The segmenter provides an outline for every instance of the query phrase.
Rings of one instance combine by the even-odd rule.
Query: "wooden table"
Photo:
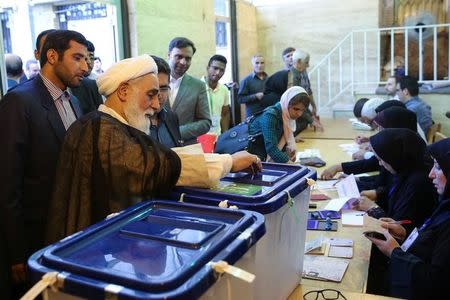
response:
[[[322,118],[321,122],[324,128],[324,132],[315,131],[309,127],[300,133],[300,137],[307,139],[338,139],[353,140],[359,135],[369,136],[375,133],[373,131],[369,131],[357,130],[353,129],[350,121],[346,118],[338,118],[334,119],[330,118]]]
[[[331,288],[343,291],[355,292],[360,293],[364,293],[366,289],[370,256],[371,246],[371,242],[363,236],[364,227],[356,227],[342,226],[341,220],[338,220],[338,229],[336,232],[330,231],[318,231],[308,230],[306,236],[306,240],[312,240],[318,237],[322,236],[326,238],[336,237],[354,240],[353,241],[353,258],[351,258],[346,272],[341,283],[314,280],[302,278],[302,284],[312,287],[317,287],[318,289]],[[328,202],[329,201],[313,201],[318,205],[317,209],[321,211]],[[337,195],[328,194],[332,197],[336,197]]]
[[[307,241],[315,238],[319,236],[328,237],[335,237],[352,239],[354,243],[353,250],[353,256],[341,283],[320,281],[302,278],[302,283],[292,294],[288,299],[302,299],[302,287],[310,290],[315,289],[317,290],[327,288],[337,289],[342,292],[346,292],[346,296],[348,292],[355,297],[347,299],[372,299],[377,296],[366,296],[363,294],[366,289],[371,247],[371,242],[363,236],[362,232],[364,231],[364,227],[343,227],[339,219],[337,232],[315,231],[307,231],[306,237]],[[301,151],[304,149],[319,149],[323,160],[328,164],[318,169],[318,176],[324,168],[345,161],[350,161],[351,157],[340,148],[339,145],[353,142],[345,139],[305,139],[305,142],[297,143],[297,150]],[[325,190],[321,191],[313,190],[312,193],[324,193],[332,198],[336,198],[337,194],[336,190]],[[322,209],[329,201],[313,201],[318,205],[317,209]]]
[[[305,139],[304,142],[297,143],[297,151],[304,151],[304,149],[319,149],[321,154],[321,158],[327,163],[324,167],[316,168],[319,174],[326,168],[335,164],[343,162],[352,160],[351,156],[344,152],[338,145],[345,144],[349,144],[354,142],[350,140],[340,139]]]

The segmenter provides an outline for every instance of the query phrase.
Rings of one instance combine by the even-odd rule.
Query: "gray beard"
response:
[[[124,108],[124,113],[128,121],[129,125],[143,132],[148,135],[150,134],[150,118],[145,115],[137,105],[138,104],[134,101],[130,101],[132,102]]]

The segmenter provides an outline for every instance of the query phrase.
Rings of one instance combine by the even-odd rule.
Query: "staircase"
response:
[[[323,59],[310,70],[309,75],[316,103],[320,112],[325,114],[339,110],[351,110],[357,94],[374,94],[377,87],[384,84],[388,77],[398,72],[416,77],[422,83],[450,83],[448,79],[450,74],[450,24],[434,24],[436,25],[380,28],[352,31],[339,42]]]

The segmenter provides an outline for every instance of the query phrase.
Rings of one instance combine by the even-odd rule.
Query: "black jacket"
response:
[[[424,229],[420,230],[417,238],[407,251],[405,252],[399,248],[393,250],[390,262],[390,283],[391,295],[396,297],[412,299],[443,299],[447,298],[450,290],[448,286],[450,277],[450,198],[441,202],[439,206],[433,214],[428,225]]]
[[[100,104],[103,104],[103,99],[98,90],[98,85],[97,87],[96,81],[88,78],[84,78],[80,83],[80,86],[75,88],[71,88],[71,93],[79,99],[81,109],[83,113],[83,115],[95,110],[97,110]]]
[[[63,123],[52,98],[40,75],[35,78],[16,86],[8,92],[0,103],[0,165],[2,169],[0,173],[0,228],[2,240],[0,247],[5,247],[4,253],[7,253],[8,264],[24,263],[29,255],[44,246],[44,239],[45,225],[48,219],[48,207],[51,195],[57,162],[62,142],[66,133]],[[71,97],[70,101],[77,117],[82,114],[76,97]]]

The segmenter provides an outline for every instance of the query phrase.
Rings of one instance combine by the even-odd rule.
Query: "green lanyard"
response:
[[[213,114],[214,116],[213,105],[213,101],[211,96],[210,93],[211,88],[209,87],[205,77],[206,94],[207,93],[208,102],[210,110],[211,117]]]

